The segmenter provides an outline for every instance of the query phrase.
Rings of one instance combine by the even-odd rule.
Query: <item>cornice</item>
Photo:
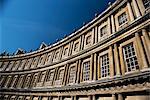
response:
[[[150,15],[149,17],[150,13],[147,13],[147,14],[140,18],[136,20],[132,23],[126,27],[122,30],[119,31],[114,34],[113,34],[108,38],[103,41],[97,43],[92,46],[91,47],[81,51],[81,52],[78,53],[74,55],[68,57],[57,62],[52,63],[48,64],[32,69],[23,70],[11,71],[1,71],[1,74],[5,74],[10,73],[8,74],[15,73],[13,74],[25,73],[29,73],[36,72],[42,70],[46,70],[47,67],[52,68],[52,66],[56,65],[63,62],[63,63],[70,62],[70,63],[79,59],[78,55],[79,57],[80,55],[80,59],[84,57],[86,54],[86,56],[90,56],[93,52],[96,53],[94,52],[98,52],[98,51],[97,47],[98,48],[102,45],[107,43],[108,44],[107,46],[113,44],[112,40],[120,36],[126,32],[138,26],[139,28],[134,29],[134,31],[136,31],[144,27],[149,23],[150,23]],[[131,35],[133,32],[129,34],[126,35]],[[111,41],[111,44],[109,44],[108,43]],[[114,42],[118,42],[116,41],[118,40],[114,41]],[[121,39],[120,37],[119,39]]]

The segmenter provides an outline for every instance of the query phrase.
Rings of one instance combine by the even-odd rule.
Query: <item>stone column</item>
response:
[[[124,75],[126,70],[126,65],[125,67],[124,61],[122,49],[122,47],[119,47],[119,54],[120,58],[121,70],[122,75]]]
[[[114,45],[114,57],[116,70],[116,76],[120,76],[121,75],[120,72],[119,60],[118,49],[116,42]]]
[[[68,72],[67,74],[69,65],[68,63],[66,66],[65,64],[65,70],[64,74],[63,85],[65,86],[67,83],[67,76]]]
[[[118,94],[118,100],[123,100],[123,98],[122,94]]]
[[[115,26],[114,17],[115,16],[111,15],[111,19],[112,29],[112,34],[115,33]]]
[[[112,94],[112,100],[117,100],[115,94]]]
[[[114,75],[114,70],[113,57],[113,53],[112,46],[109,46],[109,57],[110,61],[109,59],[110,65],[110,76],[113,77]]]
[[[111,21],[109,16],[108,18],[108,33],[110,36],[111,32]]]
[[[62,96],[58,96],[58,100],[63,100]]]
[[[74,96],[74,100],[77,100],[77,96]]]
[[[58,58],[60,61],[63,55],[64,47],[61,47],[60,50],[59,58]]]
[[[96,100],[96,96],[94,94],[92,97],[92,100]]]
[[[83,34],[81,37],[81,44],[80,42],[81,46],[80,44],[80,50],[83,50],[84,48],[84,42],[85,36]]]
[[[32,96],[33,95],[29,96],[29,100],[33,100],[35,98]],[[28,100],[28,99],[27,98],[27,100]]]
[[[88,98],[88,100],[92,100],[91,97],[91,95],[89,95]]]
[[[137,1],[135,0],[131,0],[133,1],[133,5],[135,12],[136,16],[139,17],[141,16],[137,3]]]
[[[99,42],[98,41],[98,26],[95,26],[95,43]]]
[[[92,31],[92,35],[91,33],[92,40],[92,44],[96,43],[95,42],[95,28],[93,26]]]
[[[72,53],[73,49],[73,45],[74,45],[72,41],[70,44],[69,42],[69,48],[68,55],[69,57]]]
[[[150,40],[147,32],[146,29],[142,29],[142,33],[144,37],[147,44],[150,44]],[[150,53],[150,46],[148,46],[149,51]]]
[[[142,65],[142,69],[148,67],[148,66],[144,52],[144,49],[142,45],[140,37],[138,33],[135,33],[135,36],[137,44],[139,51]]]
[[[149,57],[150,53],[150,48],[149,43],[150,45],[150,40],[147,32],[146,29],[142,29],[142,36],[143,34],[142,40],[143,40],[146,53],[149,63],[150,63],[150,55]]]
[[[55,51],[56,50],[52,51],[52,54],[51,57],[52,55],[51,60],[50,62],[53,62],[55,55]]]
[[[134,19],[133,11],[132,11],[130,2],[128,0],[127,5],[129,13],[129,15],[132,22]]]
[[[97,73],[97,55],[98,54],[94,53],[94,71],[93,80],[96,81]]]
[[[58,68],[59,67],[55,68],[54,75],[54,77],[52,81],[52,86],[55,85],[55,81],[57,77]]]
[[[49,98],[48,96],[48,100],[52,100],[52,99],[51,95]]]
[[[80,79],[80,75],[81,67],[81,60],[79,60],[78,64],[77,68],[78,66],[77,77],[76,83],[79,83]]]
[[[44,98],[41,96],[39,96],[38,100],[42,100]]]
[[[93,77],[93,71],[94,67],[93,69],[94,61],[94,55],[92,53],[90,63],[90,80],[94,80],[93,79],[92,75]]]

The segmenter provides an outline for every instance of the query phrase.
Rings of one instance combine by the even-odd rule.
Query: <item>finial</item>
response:
[[[110,2],[108,2],[108,5],[111,6],[113,4]]]

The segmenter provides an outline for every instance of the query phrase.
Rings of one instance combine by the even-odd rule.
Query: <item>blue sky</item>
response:
[[[21,48],[27,51],[34,50],[40,47],[41,42],[45,42],[46,44],[53,43],[58,39],[59,39],[63,38],[65,34],[69,34],[73,32],[74,29],[77,29],[83,25],[83,22],[88,22],[94,18],[95,14],[96,13],[100,13],[105,10],[108,6],[109,1],[113,2],[116,0],[0,0],[0,53],[6,50],[6,51],[11,53],[16,52],[17,48]]]

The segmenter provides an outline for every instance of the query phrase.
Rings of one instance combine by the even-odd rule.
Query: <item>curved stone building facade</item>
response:
[[[82,27],[78,30],[62,40],[50,46],[41,45],[40,49],[36,51],[29,53],[21,54],[19,50],[17,53],[19,54],[12,56],[0,56],[0,100],[134,100],[150,100],[149,92],[150,88],[150,20],[150,0],[117,0],[112,4],[103,12],[99,15],[95,17],[92,21]]]

